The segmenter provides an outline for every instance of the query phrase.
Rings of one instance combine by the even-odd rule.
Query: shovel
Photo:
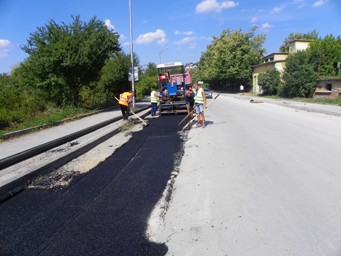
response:
[[[144,120],[131,110],[129,111],[142,122],[145,127],[149,126],[149,123],[148,123]],[[116,96],[115,98],[119,103],[119,100]]]
[[[192,119],[186,123],[184,127],[183,126],[182,130],[185,130],[191,123],[194,119],[195,118]],[[217,94],[211,102],[209,102],[209,103],[206,107],[206,108],[213,102],[217,99],[220,94]],[[183,119],[184,120],[186,120],[184,119],[188,117],[187,116]],[[181,120],[181,122],[179,124],[183,122]]]

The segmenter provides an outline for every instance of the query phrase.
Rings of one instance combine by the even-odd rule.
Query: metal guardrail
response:
[[[102,122],[89,127],[68,135],[62,137],[57,139],[40,145],[13,155],[2,159],[0,159],[0,170],[4,169],[10,166],[18,163],[28,159],[44,152],[51,149],[78,138],[99,129],[110,124],[120,120],[123,117],[119,116]],[[136,110],[135,112],[138,113],[149,108],[149,106]]]

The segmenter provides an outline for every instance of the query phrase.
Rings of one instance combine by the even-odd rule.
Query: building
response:
[[[317,82],[317,87],[313,96],[315,98],[336,98],[341,96],[341,78],[327,78],[325,79],[319,79]]]
[[[274,68],[281,72],[283,72],[288,54],[289,53],[273,53],[269,55],[268,55],[263,58],[263,63],[258,65],[253,66],[253,72],[252,76],[253,78],[253,94],[260,94],[262,93],[262,89],[260,85],[258,83],[258,78],[259,74],[264,73]]]
[[[292,53],[299,51],[305,50],[309,46],[310,40],[304,40],[300,39],[298,40],[294,40],[289,43],[289,53],[273,53],[264,57],[263,59],[263,63],[252,67],[252,82],[253,88],[252,90],[253,94],[261,94],[262,90],[261,85],[258,84],[258,76],[262,73],[264,73],[274,68],[278,70],[281,73],[283,73],[285,66],[286,60],[289,54]]]

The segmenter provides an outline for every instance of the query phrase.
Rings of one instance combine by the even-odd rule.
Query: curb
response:
[[[59,168],[74,159],[84,154],[98,145],[120,132],[120,128],[124,125],[119,125],[118,127],[86,144],[83,146],[59,158],[48,163],[43,166],[31,171],[16,179],[7,183],[0,187],[0,204],[26,189],[27,186],[31,180],[38,176],[50,173],[54,170]],[[149,115],[150,113],[149,107],[144,107],[146,108],[139,109],[138,113],[142,113],[139,117],[143,118]],[[119,119],[105,125],[118,121],[123,117],[115,118],[114,119]],[[44,152],[49,149],[44,148]],[[99,124],[103,124],[103,122]],[[109,120],[112,121],[113,119]],[[80,136],[76,137],[79,138]],[[75,138],[71,139],[74,140]]]

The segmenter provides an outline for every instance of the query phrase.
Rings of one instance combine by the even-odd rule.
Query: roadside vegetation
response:
[[[281,52],[289,52],[289,42],[296,39],[305,39],[312,40],[307,50],[289,54],[286,63],[286,67],[283,74],[274,69],[259,75],[258,84],[262,86],[263,90],[263,95],[275,95],[286,98],[311,98],[315,90],[317,83],[317,79],[336,77],[341,78],[337,63],[341,61],[341,40],[340,36],[336,37],[332,35],[328,35],[322,38],[318,36],[318,32],[314,31],[306,34],[296,33],[290,33],[278,50]],[[203,53],[198,64],[198,68],[194,72],[194,77],[198,80],[204,80],[212,89],[222,91],[235,92],[239,91],[239,85],[243,84],[246,91],[251,90],[252,84],[252,66],[262,63],[262,58],[266,53],[263,45],[265,38],[265,34],[260,34],[256,35],[257,27],[252,27],[247,33],[237,30],[232,31],[228,29],[222,32],[221,37],[214,37],[212,42]],[[339,102],[332,100],[311,100],[319,102]]]
[[[78,16],[73,18],[70,24],[57,24],[53,19],[32,33],[27,40],[27,44],[22,47],[23,51],[27,53],[28,57],[8,74],[0,74],[0,135],[12,131],[45,124],[53,124],[64,119],[81,115],[117,104],[114,98],[124,91],[131,90],[131,85],[128,79],[128,70],[131,65],[130,55],[124,53],[119,44],[119,35],[114,31],[107,28],[103,22],[94,17],[87,22],[82,21]],[[137,96],[142,97],[150,92],[153,82],[157,83],[156,65],[149,64],[145,73],[140,75],[140,84],[137,88]],[[138,56],[134,60],[135,65],[139,65]],[[149,77],[153,75],[153,80]]]

